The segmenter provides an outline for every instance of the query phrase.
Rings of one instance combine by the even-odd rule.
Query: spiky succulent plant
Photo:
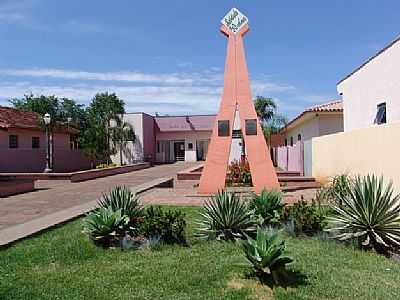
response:
[[[138,197],[131,190],[125,186],[117,186],[109,192],[104,194],[98,202],[99,207],[110,208],[114,211],[121,210],[121,214],[128,216],[132,220],[138,217],[143,216],[143,207],[142,207]]]
[[[199,233],[200,237],[208,239],[227,240],[233,240],[245,237],[243,233],[255,231],[255,225],[256,221],[251,211],[248,207],[235,193],[224,191],[219,191],[216,195],[205,201],[204,206],[200,214],[201,218],[197,223],[199,226]]]
[[[275,283],[278,283],[279,277],[284,271],[287,264],[293,262],[293,259],[286,255],[285,246],[284,241],[280,240],[277,232],[259,227],[257,230],[257,235],[255,240],[247,236],[247,240],[242,241],[243,250],[247,259],[252,265],[259,276],[271,275]]]
[[[330,205],[336,214],[328,219],[330,226],[328,230],[334,233],[334,237],[340,240],[357,239],[361,248],[374,249],[381,253],[386,253],[389,251],[400,247],[400,195],[394,195],[392,183],[385,185],[382,177],[379,178],[373,175],[364,177],[357,176],[353,184],[348,186],[346,193],[337,193],[336,197],[340,200]],[[340,205],[335,203],[341,203]]]
[[[260,194],[254,193],[251,198],[249,202],[249,207],[259,219],[260,225],[267,226],[274,226],[279,224],[283,209],[284,205],[282,202],[282,198],[283,196],[281,192],[275,190],[269,191],[264,188]]]
[[[129,217],[122,214],[121,210],[113,211],[110,206],[107,208],[101,207],[96,210],[88,214],[84,220],[84,230],[95,243],[100,244],[104,246],[109,246],[120,239],[124,234],[127,226],[129,222]]]

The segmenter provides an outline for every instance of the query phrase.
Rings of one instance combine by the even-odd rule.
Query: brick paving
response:
[[[37,190],[33,192],[8,197],[4,198],[0,198],[0,230],[24,223],[58,212],[91,202],[97,199],[105,192],[117,185],[125,185],[131,188],[162,177],[173,177],[178,172],[196,165],[198,163],[189,163],[179,162],[174,164],[156,166],[151,168],[145,169],[123,174],[106,177],[84,182],[76,183],[72,183],[68,181],[37,181]]]
[[[180,205],[202,205],[207,197],[196,197],[197,188],[189,187],[179,187],[177,188],[154,188],[141,194],[141,199],[144,203],[151,204],[157,204]],[[299,201],[303,195],[304,200],[311,201],[316,195],[316,189],[306,189],[304,190],[300,190],[289,192],[285,192],[284,197],[284,202],[289,204]]]

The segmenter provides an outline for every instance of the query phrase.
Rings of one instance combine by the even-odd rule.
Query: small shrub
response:
[[[104,163],[96,165],[96,169],[100,169],[109,168],[116,167],[117,165],[113,163],[107,164],[108,163]]]
[[[263,226],[276,226],[280,224],[283,208],[286,205],[282,203],[283,194],[279,191],[274,190],[270,191],[263,189],[261,193],[258,195],[254,193],[253,194],[249,202],[249,208],[253,211],[255,215],[259,220],[259,224]]]
[[[348,191],[354,183],[354,179],[350,175],[346,174],[340,174],[333,177],[328,184],[319,191],[319,195],[322,200],[328,203],[335,203],[341,205],[340,198],[348,196]]]
[[[336,195],[341,205],[332,203],[331,207],[335,211],[335,215],[329,218],[330,231],[334,233],[336,239],[341,240],[357,239],[360,248],[369,249],[373,249],[380,253],[386,254],[400,247],[400,195],[393,196],[392,182],[385,186],[383,182],[383,177],[370,176],[362,177],[355,178],[354,184],[347,187],[346,193],[337,193]]]
[[[243,159],[239,161],[237,160],[233,161],[228,167],[227,177],[226,181],[228,186],[252,186],[252,181],[249,163],[248,163],[247,159]]]
[[[220,191],[216,195],[205,201],[203,208],[200,214],[201,218],[198,222],[199,228],[199,235],[201,238],[222,240],[233,240],[244,237],[244,233],[248,232],[249,233],[255,231],[255,225],[256,221],[251,211],[246,204],[239,199],[234,193],[224,191]]]
[[[154,239],[159,237],[161,241],[167,244],[172,244],[176,243],[181,244],[185,244],[186,242],[185,234],[186,222],[184,218],[184,215],[181,211],[163,210],[159,207],[150,206],[146,209],[144,217],[141,225],[140,226],[140,231],[146,238],[150,239]]]
[[[126,228],[129,222],[129,218],[125,215],[122,214],[121,210],[114,211],[110,208],[101,207],[101,208],[89,213],[84,220],[84,230],[95,243],[101,245],[108,247],[109,246],[116,245],[120,239],[124,236]]]
[[[312,200],[312,203],[307,203],[302,196],[299,201],[290,206],[285,207],[283,219],[287,222],[289,222],[289,226],[293,227],[292,229],[296,235],[303,234],[312,234],[317,232],[321,232],[326,226],[326,222],[327,210],[323,207],[319,201]]]
[[[252,265],[255,270],[257,275],[263,278],[266,276],[271,275],[275,283],[278,284],[280,276],[285,273],[286,264],[293,262],[293,259],[287,256],[285,250],[285,245],[284,241],[279,240],[277,233],[270,230],[263,229],[259,227],[257,231],[256,239],[253,239],[247,236],[247,240],[242,241],[243,250],[247,259]]]

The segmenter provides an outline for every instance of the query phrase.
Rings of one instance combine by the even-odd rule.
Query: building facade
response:
[[[43,172],[46,164],[46,154],[47,140],[44,130],[40,125],[40,120],[41,116],[36,113],[23,111],[8,107],[0,106],[0,172]],[[65,172],[88,169],[91,167],[90,162],[79,150],[75,149],[72,137],[79,131],[71,127],[59,125],[55,127],[53,135],[54,171],[59,172]]]
[[[392,123],[400,120],[400,36],[348,75],[338,83],[337,90],[342,96],[345,111],[344,120],[344,131],[348,132],[355,129],[366,128],[375,124]]]
[[[343,108],[341,100],[337,100],[308,108],[287,124],[280,132],[285,135],[285,145],[293,146],[300,141],[304,141],[311,140],[312,138],[344,131],[343,130]]]
[[[215,120],[215,115],[167,116],[153,116],[140,112],[138,113],[128,113],[123,116],[124,121],[128,122],[134,129],[136,138],[134,142],[128,142],[122,151],[123,163],[128,164],[138,161],[149,161],[159,163],[167,163],[177,161],[201,161],[205,160],[207,154],[209,142]],[[120,152],[112,157],[113,162],[120,164]]]

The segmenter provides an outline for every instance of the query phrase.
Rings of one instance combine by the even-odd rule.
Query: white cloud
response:
[[[31,93],[36,94],[55,95],[59,97],[68,97],[83,103],[88,104],[90,100],[96,93],[105,91],[114,92],[126,101],[126,111],[144,111],[150,113],[158,112],[171,114],[178,113],[213,113],[217,111],[222,91],[223,81],[223,73],[217,69],[208,69],[201,72],[186,73],[182,72],[170,73],[149,73],[134,71],[106,72],[94,72],[74,70],[38,68],[34,69],[0,69],[0,75],[3,79],[0,85],[0,99],[8,99],[18,97]],[[251,80],[253,96],[260,95],[269,96],[277,99],[281,112],[287,112],[291,115],[305,108],[308,102],[317,103],[331,98],[316,95],[304,96],[293,86],[289,84],[274,82],[263,74]],[[47,79],[57,79],[52,81]]]
[[[25,22],[28,14],[29,10],[33,4],[34,0],[18,0],[20,1],[12,0],[3,0],[0,4],[0,24],[12,24]]]

